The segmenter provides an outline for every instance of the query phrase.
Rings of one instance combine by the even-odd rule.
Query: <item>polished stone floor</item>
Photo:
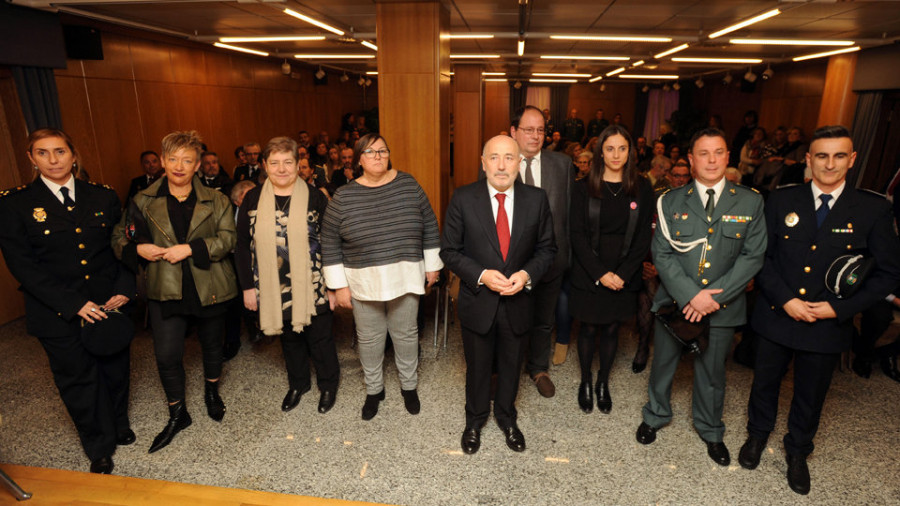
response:
[[[782,445],[791,381],[785,380],[778,424],[759,467],[751,472],[737,466],[737,453],[745,438],[746,406],[753,371],[729,361],[725,419],[728,430],[724,438],[734,458],[730,468],[714,465],[690,423],[691,362],[686,360],[680,365],[673,391],[675,418],[652,446],[641,446],[633,439],[646,393],[648,370],[635,376],[630,369],[635,339],[624,331],[610,385],[614,406],[611,415],[581,413],[575,398],[579,377],[574,346],[564,364],[550,369],[558,390],[555,398],[543,399],[524,375],[518,400],[519,422],[529,448],[521,455],[508,450],[493,420],[484,428],[481,451],[471,457],[460,453],[459,438],[464,425],[464,364],[458,326],[451,326],[448,350],[432,347],[430,324],[421,343],[420,379],[421,415],[406,414],[390,351],[385,362],[386,397],[376,418],[368,422],[360,420],[360,409],[365,395],[361,370],[350,337],[350,318],[342,313],[335,324],[343,379],[335,408],[324,416],[316,411],[318,392],[314,389],[288,414],[279,410],[287,385],[279,344],[253,348],[245,343],[238,356],[226,364],[221,392],[229,410],[221,424],[207,418],[203,404],[200,353],[196,338],[189,337],[185,362],[188,373],[188,406],[195,424],[177,436],[170,446],[152,455],[146,453],[151,441],[168,417],[147,331],[141,331],[132,346],[131,418],[138,440],[134,445],[119,448],[115,456],[115,473],[129,476],[219,486],[406,505],[781,504],[900,504],[900,386],[876,370],[868,381],[846,372],[837,372],[825,408],[815,453],[811,456],[812,492],[804,498],[787,488]],[[26,335],[21,319],[0,328],[0,462],[84,471],[89,466],[54,386],[45,355],[35,338]]]

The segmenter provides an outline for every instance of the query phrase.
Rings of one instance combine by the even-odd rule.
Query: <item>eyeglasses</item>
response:
[[[361,154],[368,159],[375,159],[377,154],[377,157],[386,158],[390,156],[390,150],[386,149],[375,150],[371,149],[365,149]]]
[[[543,136],[545,132],[545,128],[537,128],[529,127],[527,128],[519,128],[518,130],[529,136],[536,134]]]

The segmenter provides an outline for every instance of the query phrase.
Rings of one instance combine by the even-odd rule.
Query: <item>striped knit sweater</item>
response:
[[[410,174],[398,171],[394,180],[379,187],[367,187],[353,181],[339,189],[327,208],[321,235],[324,271],[328,288],[336,289],[350,286],[352,296],[359,300],[391,300],[407,293],[424,294],[424,273],[440,270],[443,266],[438,254],[440,247],[440,236],[436,218],[424,191]]]

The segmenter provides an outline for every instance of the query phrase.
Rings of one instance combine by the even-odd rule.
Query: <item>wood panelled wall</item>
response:
[[[229,171],[235,164],[233,149],[247,141],[265,142],[274,136],[287,135],[296,139],[298,131],[306,129],[313,136],[326,129],[334,140],[339,132],[342,114],[376,106],[377,87],[361,88],[354,78],[343,84],[339,80],[339,74],[330,73],[328,85],[314,86],[312,74],[317,70],[293,61],[294,76],[282,75],[280,62],[270,58],[257,58],[188,42],[150,39],[134,34],[104,32],[102,34],[104,61],[68,61],[68,68],[55,72],[64,129],[73,137],[82,155],[84,165],[95,180],[113,185],[124,199],[129,180],[140,174],[139,153],[148,149],[158,150],[163,136],[174,130],[196,129],[200,132],[209,149],[218,152],[222,163]]]
[[[582,119],[586,127],[591,120],[595,118],[596,109],[603,109],[605,120],[612,122],[614,115],[618,113],[622,114],[622,121],[632,134],[635,123],[635,104],[638,87],[630,83],[605,83],[605,91],[600,91],[600,82],[596,83],[579,83],[571,86],[569,92],[568,111],[575,107],[578,111],[578,117]]]
[[[509,84],[501,82],[484,82],[484,102],[482,123],[483,127],[483,135],[482,144],[491,138],[502,132],[508,133],[510,129],[510,113],[509,109],[510,91]],[[461,124],[455,127],[460,128]]]

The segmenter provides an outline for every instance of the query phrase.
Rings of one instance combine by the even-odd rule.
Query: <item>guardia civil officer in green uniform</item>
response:
[[[653,311],[674,302],[688,321],[697,321],[706,316],[710,323],[709,347],[694,361],[694,377],[692,411],[694,427],[706,443],[709,456],[719,465],[730,465],[729,451],[722,441],[725,428],[722,419],[725,382],[725,358],[731,347],[735,327],[746,323],[745,286],[762,267],[767,241],[763,199],[755,191],[728,181],[724,178],[729,155],[723,131],[707,127],[692,137],[689,155],[695,182],[672,190],[660,197],[658,224],[651,250],[662,284],[654,300]],[[672,420],[670,397],[672,382],[682,351],[682,345],[668,335],[660,323],[656,322],[656,341],[649,382],[649,402],[643,407],[643,421],[635,434],[639,443],[649,444],[655,441],[657,430]]]

